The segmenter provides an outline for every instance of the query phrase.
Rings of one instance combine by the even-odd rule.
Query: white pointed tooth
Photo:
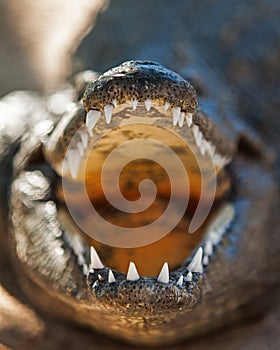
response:
[[[214,157],[214,162],[216,166],[221,168],[222,166],[222,160],[220,155],[216,153]]]
[[[178,123],[179,127],[182,127],[185,119],[185,114],[186,113],[182,112],[181,111]]]
[[[208,146],[208,152],[210,156],[214,157],[216,150],[214,145],[212,145],[209,141]]]
[[[145,103],[146,110],[149,112],[152,106],[152,101],[150,99],[146,99],[148,100],[145,100],[144,104]]]
[[[178,280],[176,284],[181,287],[182,287],[183,281],[183,275],[181,275]]]
[[[131,101],[132,106],[133,110],[136,110],[138,102],[139,101],[135,98],[132,98]]]
[[[127,280],[131,281],[135,281],[139,279],[140,277],[137,271],[135,264],[132,262],[130,262],[127,274]]]
[[[92,131],[101,115],[101,112],[97,110],[91,110],[87,113],[86,120],[86,125],[90,133]]]
[[[213,253],[213,246],[211,241],[209,240],[207,240],[204,247],[204,252],[207,256],[211,256]]]
[[[198,126],[195,124],[193,124],[191,129],[194,137],[196,143],[196,141],[198,136],[199,130]]]
[[[218,231],[213,230],[209,236],[213,245],[216,246],[221,240],[222,235],[217,232]]]
[[[213,158],[215,166],[219,166],[219,159],[220,161],[219,156],[218,154],[214,154]]]
[[[94,247],[92,245],[90,248],[90,268],[95,269],[103,269],[104,267],[104,266],[101,261]]]
[[[186,119],[188,127],[191,127],[192,123],[192,114],[190,113],[186,113]]]
[[[166,101],[164,106],[164,110],[167,111],[169,109],[170,105],[171,104],[167,101]]]
[[[80,161],[80,155],[77,149],[68,149],[67,153],[68,165],[70,173],[73,179],[76,179],[79,171]]]
[[[108,283],[112,283],[116,282],[116,280],[113,273],[111,269],[110,268],[108,275]]]
[[[86,276],[90,275],[89,274],[89,268],[87,264],[83,264],[83,274]]]
[[[210,147],[211,151],[213,155],[216,153],[216,147],[215,146],[211,144]]]
[[[227,164],[230,162],[230,158],[224,157],[220,155],[217,153],[216,153],[213,158],[214,160],[215,165],[218,167],[222,168]]]
[[[88,145],[88,136],[87,132],[82,132],[80,135],[82,143],[84,148],[86,149]]]
[[[110,124],[112,116],[113,110],[113,105],[109,104],[108,104],[104,106],[104,112],[107,125],[108,124]]]
[[[206,254],[203,258],[203,265],[206,266],[209,264],[209,258]]]
[[[169,283],[169,271],[168,264],[166,261],[163,265],[163,266],[160,272],[157,280],[159,281],[157,282],[165,283]]]
[[[84,155],[84,148],[82,142],[78,142],[77,144],[77,148],[79,153],[81,157]]]
[[[76,234],[78,235],[71,234],[67,231],[64,231],[64,238],[69,246],[73,249],[74,254],[77,256],[78,260],[78,264],[82,266],[85,262],[84,254],[85,252],[84,243],[80,235]]]
[[[205,138],[203,136],[200,147],[200,151],[202,155],[206,155],[205,154],[207,147],[207,142]]]
[[[189,271],[186,277],[186,281],[189,282],[193,281],[192,280],[192,273],[193,272]]]
[[[63,175],[66,175],[69,171],[69,167],[67,158],[65,157],[62,164],[62,171]]]
[[[203,251],[202,247],[199,247],[192,260],[188,267],[188,270],[192,272],[203,273],[203,269],[202,260]]]
[[[233,205],[230,203],[225,203],[219,210],[206,229],[206,234],[207,240],[206,244],[210,239],[212,245],[216,245],[221,241],[222,237],[231,223],[234,218],[235,212]]]
[[[98,274],[98,280],[100,281],[104,281],[104,279],[101,274]]]
[[[196,140],[196,143],[199,148],[201,147],[201,145],[203,137],[202,133],[199,131],[198,132]]]
[[[206,139],[204,139],[204,143],[205,151],[206,152],[209,154],[210,144]]]
[[[172,107],[173,122],[173,126],[176,126],[179,120],[181,111],[180,107],[174,107],[173,109]]]
[[[116,108],[117,106],[117,100],[115,97],[112,101],[113,106]]]
[[[210,154],[209,142],[205,139],[204,145],[205,151],[205,155],[207,153],[209,156]]]

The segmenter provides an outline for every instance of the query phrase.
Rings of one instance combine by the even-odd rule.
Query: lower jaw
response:
[[[216,201],[204,223],[193,233],[188,233],[193,208],[188,207],[180,222],[176,225],[172,231],[156,242],[138,247],[132,248],[126,248],[105,244],[94,238],[101,235],[95,232],[94,222],[91,222],[92,226],[92,233],[91,237],[83,234],[68,214],[67,210],[61,209],[60,212],[61,221],[67,229],[69,233],[77,234],[79,231],[79,235],[86,239],[88,245],[94,247],[98,254],[104,266],[120,272],[126,275],[130,262],[135,262],[140,276],[151,277],[158,275],[164,263],[167,261],[170,271],[174,271],[184,265],[189,257],[195,250],[199,243],[203,241],[204,234],[207,227],[216,216],[223,201]],[[130,227],[132,236],[134,227],[142,227],[157,219],[166,205],[167,199],[163,198],[157,198],[152,207],[140,214],[125,214],[113,209],[109,206],[99,203],[99,207],[98,211],[101,216],[106,218],[110,215],[110,222],[114,225],[122,227]],[[114,236],[114,226],[112,226],[112,231],[102,233],[103,235]],[[197,204],[191,203],[195,206]]]
[[[20,254],[16,263],[16,270],[19,276],[21,285],[34,303],[50,312],[77,323],[87,325],[112,336],[134,343],[143,344],[163,344],[177,342],[184,338],[200,335],[232,321],[248,315],[248,310],[243,306],[254,298],[262,302],[271,298],[263,297],[266,289],[271,288],[271,283],[279,284],[275,267],[270,269],[267,264],[271,261],[267,240],[277,241],[275,219],[278,219],[276,201],[276,186],[265,168],[241,158],[232,165],[238,170],[240,180],[233,204],[236,209],[237,222],[232,226],[225,244],[216,249],[209,268],[206,272],[206,279],[200,286],[199,295],[195,295],[196,302],[180,310],[173,305],[171,300],[166,305],[166,313],[162,314],[163,309],[149,310],[141,317],[130,315],[127,309],[128,298],[123,291],[135,282],[125,281],[125,275],[122,280],[123,287],[111,301],[106,296],[92,299],[96,291],[84,284],[82,274],[74,257],[62,264],[53,265],[63,277],[54,281],[55,272],[47,277],[41,274],[47,270],[42,268],[54,258],[49,252],[46,245],[47,240],[55,241],[51,230],[41,232],[41,227],[34,229],[37,245],[35,250],[35,242],[25,237],[27,246],[25,251],[25,245],[21,246]],[[32,215],[35,223],[38,212],[34,210],[35,205],[42,205],[39,200],[34,202],[34,207],[26,208],[18,187],[13,188],[13,212],[16,242],[18,246],[22,241],[23,230],[28,230],[27,217]],[[194,292],[180,288],[190,299]],[[153,280],[149,285],[164,285]],[[153,294],[143,290],[147,294],[147,298],[151,298]],[[144,319],[148,322],[144,325],[140,321]],[[111,289],[104,281],[103,286]],[[270,238],[263,233],[270,232]],[[201,298],[200,306],[195,304]],[[159,323],[153,323],[157,316]],[[45,234],[40,241],[40,233]],[[47,271],[53,271],[49,265]],[[41,217],[42,222],[48,218]],[[40,255],[40,265],[37,259]],[[25,278],[26,273],[30,279]]]

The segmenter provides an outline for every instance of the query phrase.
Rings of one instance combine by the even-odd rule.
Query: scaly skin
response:
[[[230,114],[223,113],[217,102],[220,114],[213,112],[211,101],[201,96],[198,110],[193,117],[193,122],[203,126],[203,134],[218,148],[233,157],[229,170],[235,186],[229,198],[235,210],[235,218],[221,243],[216,248],[209,265],[202,274],[193,271],[193,282],[184,281],[182,287],[175,285],[182,272],[185,276],[188,263],[171,273],[169,283],[158,282],[156,278],[142,278],[137,281],[126,281],[124,274],[115,272],[116,282],[112,285],[107,282],[108,269],[96,270],[86,278],[77,262],[77,258],[62,235],[63,225],[57,218],[57,210],[53,202],[55,198],[54,187],[57,176],[45,159],[42,151],[51,133],[49,124],[45,124],[45,130],[39,134],[38,127],[33,128],[22,138],[20,148],[14,160],[14,176],[11,201],[12,227],[20,283],[33,302],[54,313],[78,323],[89,325],[102,332],[139,344],[164,344],[207,332],[256,312],[265,307],[267,302],[263,297],[276,283],[275,272],[270,257],[270,242],[274,235],[272,223],[276,206],[276,185],[271,174],[271,158],[269,152],[252,131]],[[48,118],[56,122],[62,116],[49,113]],[[258,306],[254,310],[246,311],[246,306],[253,303]],[[231,143],[224,145],[228,132],[231,136]],[[92,104],[84,102],[86,110],[91,110]],[[91,87],[84,94],[84,100],[87,101]],[[145,100],[145,96],[140,87],[139,98]],[[98,273],[103,277],[105,281],[98,281]],[[42,110],[45,101],[39,100]],[[211,127],[220,131],[211,132]],[[181,100],[175,98],[174,105]],[[57,148],[50,148],[56,154]],[[110,79],[113,73],[107,73]],[[269,231],[271,236],[263,234]],[[143,66],[138,72],[143,72]],[[156,78],[156,84],[160,83]]]
[[[232,12],[231,21],[225,20],[229,30],[231,26],[231,31],[227,34],[234,40],[228,42],[225,33],[222,38],[225,42],[228,49],[232,45],[234,51],[239,58],[238,64],[235,64],[233,69],[230,72],[231,76],[230,77],[231,83],[235,84],[238,88],[240,93],[241,99],[239,106],[239,110],[243,110],[242,116],[243,117],[247,115],[249,109],[249,115],[254,115],[255,118],[259,117],[259,125],[265,125],[262,127],[267,128],[267,119],[273,115],[277,116],[277,109],[273,103],[273,102],[278,100],[274,98],[278,95],[275,93],[271,93],[271,91],[265,88],[267,84],[271,84],[271,81],[267,82],[265,74],[268,70],[273,73],[273,66],[269,65],[270,59],[269,60],[270,55],[269,53],[273,54],[273,50],[268,50],[266,45],[259,44],[254,46],[258,47],[257,53],[261,49],[261,56],[256,55],[254,51],[250,57],[253,61],[252,67],[247,67],[245,62],[249,63],[244,54],[248,51],[248,37],[245,35],[243,35],[245,27],[245,33],[248,23],[249,29],[253,22],[259,28],[263,28],[263,23],[259,24],[260,15],[261,13],[261,18],[265,20],[265,15],[260,12],[254,11],[255,21],[250,23],[252,17],[246,15],[246,11],[243,12],[243,6],[246,10],[246,3],[244,3],[244,6],[242,5],[239,12],[237,10]],[[244,265],[242,266],[238,263],[234,265],[234,276],[241,277],[238,275],[243,274],[241,275],[245,276],[249,275],[249,279],[248,283],[244,284],[242,290],[245,294],[245,290],[248,291],[248,298],[250,298],[253,292],[255,286],[260,292],[260,298],[257,298],[251,305],[250,309],[257,309],[263,305],[267,302],[272,302],[273,305],[273,300],[270,300],[273,295],[272,291],[274,291],[268,287],[266,290],[265,286],[273,285],[273,280],[274,276],[277,280],[278,271],[277,266],[279,266],[277,260],[274,259],[278,256],[275,252],[277,248],[278,242],[277,236],[273,235],[275,229],[271,220],[276,219],[276,217],[272,211],[270,217],[266,225],[263,226],[263,231],[261,236],[263,240],[267,240],[264,236],[264,232],[270,234],[270,239],[264,246],[267,252],[274,252],[274,254],[267,253],[267,258],[264,253],[263,256],[256,256],[254,252],[249,258],[247,252],[249,251],[243,251],[246,256],[247,253],[247,258],[243,258]],[[269,195],[266,193],[264,193],[262,207],[260,204],[260,208],[255,212],[252,208],[252,221],[255,222],[255,227],[257,227],[259,223],[262,225],[263,212],[263,208],[266,207]],[[221,54],[222,60],[225,61],[222,68],[224,76],[228,74],[227,69],[231,65],[232,61],[230,55],[230,48],[228,51],[228,57],[225,53],[226,49],[221,52],[219,50],[218,54]],[[221,285],[218,283],[213,286],[214,292],[224,294],[230,301],[230,298],[236,299],[236,293],[227,293],[228,290],[226,286]],[[209,6],[205,8],[206,16],[204,15],[203,19],[196,20],[195,11],[193,13],[195,19],[190,21],[197,24],[194,28],[197,32],[197,36],[201,35],[201,31],[196,29],[200,22],[207,23],[204,18],[210,16],[210,19],[214,17],[208,14]],[[258,166],[256,170],[252,168],[252,172],[255,172],[251,179],[253,188],[257,180],[259,182],[263,175],[261,171]],[[243,76],[240,72],[244,72],[243,68],[244,70],[244,65],[249,71],[249,76],[254,77],[255,82],[246,80],[248,76],[247,72],[243,80]],[[255,265],[261,265],[261,260],[263,264],[262,268],[264,273],[255,274]],[[170,67],[178,69],[179,71],[182,70],[182,66],[177,61],[174,65],[169,63]],[[211,28],[214,28],[214,34],[218,31],[217,33],[221,32],[218,25],[212,24]],[[225,92],[224,90],[220,89],[220,85],[213,83],[212,86],[217,89],[218,95],[221,91]],[[216,275],[217,272],[211,262],[211,267],[208,272]],[[249,145],[243,139],[241,143],[244,151]],[[241,19],[239,19],[237,25],[234,19],[239,13],[243,13],[243,16],[244,17],[237,17]],[[205,74],[205,66],[200,69],[199,70],[196,65],[196,71],[203,75],[203,71]],[[266,64],[266,60],[262,61],[260,57],[264,57],[264,51],[266,50],[268,64]],[[251,156],[256,154],[254,147],[249,147],[250,152]],[[126,52],[124,54],[124,49],[119,51],[122,59],[122,57],[128,56]],[[108,63],[109,59],[105,60],[101,57],[100,61],[104,62],[104,66],[109,65]],[[246,241],[247,246],[253,244],[251,239],[248,241]],[[242,18],[246,18],[246,21],[243,21],[243,25],[246,24],[242,30]],[[273,81],[275,81],[277,75],[272,73],[271,77],[274,77]],[[250,191],[248,192],[244,191],[244,195],[246,199]],[[249,160],[250,157],[244,157],[245,161],[251,163]],[[230,285],[234,284],[234,282],[230,277],[229,282]],[[244,173],[240,172],[240,177],[245,178]],[[181,41],[184,34],[183,30],[182,33],[181,39],[179,37],[179,43]],[[265,109],[269,109],[268,114],[264,113]],[[134,53],[132,57],[136,57],[140,55]],[[251,4],[255,9],[256,4],[255,2]],[[257,244],[261,245],[262,244],[257,241],[252,245]],[[269,169],[267,173],[272,174],[272,170]],[[216,63],[217,57],[211,60]],[[244,213],[244,221],[246,221],[246,213]],[[247,104],[248,100],[248,95],[249,97],[250,105]],[[112,53],[115,49],[112,44]],[[111,55],[117,61],[119,58],[116,59],[115,56]],[[252,225],[252,231],[255,231],[255,229]],[[251,195],[255,191],[255,187],[253,192],[252,188]],[[271,345],[273,340],[269,339]],[[223,6],[220,9],[222,14]],[[222,4],[217,5],[217,9],[221,5]],[[235,43],[236,51],[234,48],[234,41]],[[106,54],[110,57],[110,52]],[[253,72],[249,69],[253,67]],[[258,72],[263,72],[263,76]],[[6,142],[2,138],[1,142]],[[204,83],[201,87],[205,88]],[[217,46],[221,44],[218,41]],[[180,55],[180,59],[184,61],[184,57],[183,60]],[[238,6],[238,2],[236,2],[236,6]],[[248,12],[252,14],[252,10]],[[210,41],[210,45],[214,43]],[[255,86],[254,90],[251,86]],[[254,36],[256,35],[253,29]],[[99,52],[97,57],[100,57]],[[16,265],[17,270],[19,265]],[[202,42],[198,40],[199,44]],[[245,174],[247,171],[247,164],[246,169]],[[249,226],[254,224],[251,224],[248,223]],[[246,314],[247,311],[243,309]],[[118,45],[118,41],[117,43],[114,45]],[[240,49],[243,50],[240,53]],[[239,79],[241,75],[242,79]],[[264,175],[264,181],[266,178]],[[256,216],[258,220],[256,222]],[[265,95],[262,94],[264,91]],[[264,293],[262,294],[261,289]],[[277,121],[275,119],[275,124]],[[1,165],[4,163],[2,161]],[[275,247],[273,250],[273,245]],[[219,278],[216,276],[217,280]],[[207,348],[209,345],[207,343]],[[219,11],[216,12],[219,14]],[[247,22],[248,17],[249,21]],[[111,27],[114,28],[114,25]],[[111,40],[114,42],[114,39]],[[214,35],[216,40],[216,36]],[[174,47],[176,46],[174,43]],[[129,46],[129,50],[131,49]],[[250,100],[250,96],[252,97]],[[243,248],[245,250],[244,245]],[[234,314],[232,317],[234,318]],[[207,32],[208,34],[208,27]],[[206,89],[207,91],[207,84]]]

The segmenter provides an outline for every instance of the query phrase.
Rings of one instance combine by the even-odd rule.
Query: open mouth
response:
[[[35,303],[52,313],[117,337],[139,344],[164,344],[203,333],[238,319],[249,312],[239,312],[250,302],[264,300],[263,294],[273,280],[263,262],[270,259],[267,230],[276,206],[276,186],[270,174],[266,148],[254,134],[233,117],[226,105],[217,103],[205,95],[197,98],[194,88],[180,76],[153,62],[130,61],[114,68],[82,88],[83,93],[72,93],[62,112],[49,111],[49,118],[56,119],[56,126],[48,119],[36,125],[33,131],[24,136],[14,160],[14,178],[11,193],[12,224],[20,283]],[[63,101],[68,93],[62,90]],[[82,100],[73,96],[84,95]]]
[[[59,215],[67,230],[68,239],[74,251],[79,251],[78,259],[86,276],[99,269],[99,280],[106,280],[111,283],[116,282],[115,274],[121,272],[129,281],[156,276],[159,282],[171,283],[173,270],[178,287],[193,280],[193,274],[201,274],[204,266],[209,264],[214,247],[218,244],[234,216],[234,208],[229,202],[231,182],[226,166],[231,160],[233,146],[204,113],[201,108],[197,111],[197,99],[195,91],[189,83],[176,74],[155,63],[134,61],[125,63],[109,71],[87,86],[83,99],[83,107],[76,107],[58,126],[51,138],[46,151],[47,157],[52,165],[62,177],[63,181],[58,183],[56,191],[59,202]],[[157,192],[154,196],[154,187],[144,185],[146,179],[152,180]],[[104,227],[98,220],[98,215],[111,224]],[[190,229],[194,216],[199,222],[194,229]],[[126,235],[119,234],[118,227],[125,227]],[[85,252],[89,249],[80,247],[90,246],[90,255]],[[178,159],[182,166],[176,168]],[[158,225],[150,227],[156,220]],[[172,199],[173,206],[168,206]],[[105,163],[107,171],[103,172]]]

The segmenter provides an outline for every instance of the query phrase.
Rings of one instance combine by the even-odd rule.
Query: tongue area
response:
[[[93,239],[89,240],[90,244],[94,246],[100,256],[102,261],[105,265],[122,272],[126,275],[130,261],[136,264],[138,271],[141,276],[157,276],[162,267],[163,263],[167,261],[170,269],[172,270],[180,266],[191,253],[202,239],[203,235],[203,227],[192,234],[187,233],[190,220],[187,212],[172,231],[164,237],[156,242],[142,247],[132,248],[119,248],[103,244]],[[131,233],[133,236],[133,227],[140,227],[154,221],[163,214],[164,210],[167,205],[167,200],[159,197],[148,210],[138,214],[128,214],[113,210],[108,207],[104,207],[99,210],[100,214],[114,224],[120,226],[131,227]],[[105,233],[106,235],[114,234],[114,231]]]
[[[169,220],[177,216],[179,209],[185,205],[186,209],[184,213],[169,233],[164,237],[151,244],[147,245],[143,236],[143,246],[135,248],[120,248],[102,244],[95,240],[91,240],[91,244],[95,247],[105,264],[126,274],[130,260],[135,263],[140,274],[146,276],[158,275],[164,261],[168,262],[171,269],[180,266],[202,238],[202,230],[191,235],[188,232],[189,221],[200,194],[201,181],[197,163],[195,157],[184,141],[174,133],[166,129],[152,125],[140,124],[122,126],[113,130],[99,141],[89,155],[85,169],[85,184],[89,198],[101,217],[115,226],[131,228],[131,235],[142,235],[137,231],[133,230],[151,224],[163,216],[172,197],[175,205],[166,218],[156,229],[160,231],[164,230]],[[104,234],[108,236],[114,236],[114,226],[110,226]],[[183,169],[176,169],[176,164],[178,160],[184,165]],[[191,197],[188,202],[184,203],[187,196]],[[183,177],[179,171],[184,171]],[[94,222],[91,223],[94,231]]]
[[[98,221],[91,214],[87,214],[79,192],[79,186],[75,193],[75,185],[67,196],[67,200],[75,209],[75,216],[86,228],[89,244],[94,246],[105,265],[126,274],[130,261],[134,261],[141,276],[157,276],[164,262],[168,262],[170,269],[175,269],[184,263],[186,259],[203,238],[203,224],[194,232],[189,234],[189,225],[200,200],[200,205],[206,207],[211,198],[207,198],[207,186],[211,186],[212,178],[207,172],[207,156],[198,158],[193,152],[193,148],[174,132],[158,126],[138,123],[126,125],[113,129],[100,139],[89,152],[84,167],[84,186],[91,204],[102,218],[110,224],[104,229],[99,227]],[[175,222],[167,232],[158,239],[147,242],[147,236],[142,235],[141,229],[159,220],[158,231],[165,230],[175,217]],[[130,237],[135,237],[136,245],[115,244],[116,240],[116,227],[128,228]],[[221,198],[226,191],[227,187],[224,176],[222,182],[217,186],[216,199]],[[201,196],[202,181],[206,194],[201,204]],[[171,200],[175,203],[170,210],[169,205]],[[180,168],[176,165],[178,161],[184,165]],[[155,233],[152,228],[148,235],[152,236]],[[177,215],[183,209],[182,215]],[[159,221],[163,216],[165,220]],[[168,207],[168,215],[165,214]]]

